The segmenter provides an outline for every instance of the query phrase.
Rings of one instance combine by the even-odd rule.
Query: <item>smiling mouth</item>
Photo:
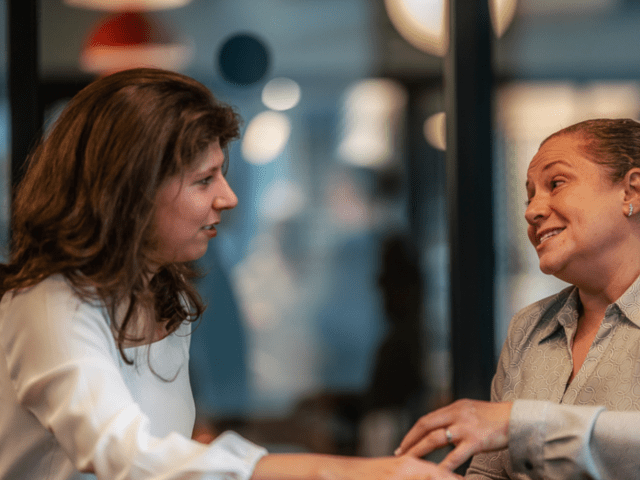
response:
[[[211,225],[207,225],[201,228],[204,230],[211,230],[215,229],[215,225],[213,224],[209,224]]]
[[[560,233],[564,230],[564,228],[560,228],[558,229],[552,230],[539,237],[538,241],[538,245],[542,244],[544,242],[550,238],[555,236]]]

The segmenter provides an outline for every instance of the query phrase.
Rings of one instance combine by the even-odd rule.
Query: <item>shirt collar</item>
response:
[[[552,316],[550,320],[541,331],[540,342],[542,342],[554,334],[561,328],[566,328],[570,327],[577,321],[580,302],[579,297],[578,288],[574,287],[559,293],[556,297],[556,302],[550,307],[545,316]],[[640,275],[623,294],[619,299],[608,307],[606,313],[607,316],[614,312],[611,310],[617,310],[625,316],[631,323],[640,328]]]
[[[635,326],[640,327],[640,278],[639,276],[613,305],[616,305],[620,310]]]
[[[575,287],[569,287],[558,294],[549,308],[544,314],[549,320],[541,330],[539,343],[544,341],[556,333],[560,329],[565,329],[576,322],[578,318],[578,310],[579,302],[578,289]]]

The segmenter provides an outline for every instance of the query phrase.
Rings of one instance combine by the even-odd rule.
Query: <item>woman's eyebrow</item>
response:
[[[542,168],[542,172],[543,172],[549,169],[553,166],[557,164],[561,164],[567,166],[567,167],[571,167],[571,165],[565,161],[561,159],[559,159],[551,162],[547,164]],[[529,188],[530,181],[527,179],[525,183],[525,188]]]
[[[562,164],[568,167],[572,166],[571,165],[565,161],[561,159],[557,159],[559,160],[555,160],[549,163],[543,167],[542,171],[548,170],[548,169],[557,164]]]

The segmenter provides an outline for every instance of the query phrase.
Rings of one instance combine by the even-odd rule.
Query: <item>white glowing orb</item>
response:
[[[433,55],[444,56],[448,48],[448,1],[444,0],[385,0],[386,11],[392,24],[405,40],[420,50]]]
[[[338,155],[347,163],[358,166],[379,168],[388,165],[396,152],[396,144],[398,129],[407,100],[407,94],[403,87],[396,82],[388,79],[366,79],[350,87],[346,93],[344,104],[344,131],[342,140],[338,147]]]
[[[262,94],[262,100],[265,106],[273,110],[282,111],[290,109],[294,107],[299,103],[301,96],[301,89],[297,82],[288,78],[281,77],[270,80],[263,89]]]
[[[425,122],[423,128],[425,137],[429,144],[435,148],[442,151],[446,150],[446,115],[443,111],[430,116]]]
[[[255,116],[250,122],[247,127],[242,141],[241,150],[243,156],[247,162],[258,165],[268,163],[272,161],[282,153],[288,141],[291,131],[291,125],[289,120],[286,115],[278,112],[266,111]]]
[[[515,16],[517,4],[517,0],[489,0],[489,9],[492,26],[496,37],[500,38],[505,33]]]
[[[444,56],[448,50],[449,42],[449,0],[385,0],[385,6],[390,21],[403,38],[415,47],[427,53],[438,56]],[[506,32],[516,13],[517,0],[488,0],[490,18],[495,35],[499,38]]]

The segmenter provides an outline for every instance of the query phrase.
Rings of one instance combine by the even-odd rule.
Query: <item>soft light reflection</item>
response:
[[[638,82],[629,82],[613,83],[594,83],[589,88],[584,91],[585,98],[585,116],[592,118],[639,118],[640,110],[640,94]]]
[[[291,125],[289,119],[282,113],[270,111],[266,111],[255,116],[247,126],[242,142],[241,149],[243,157],[250,163],[257,164],[265,164],[270,162],[282,153],[288,141],[291,130]]]
[[[251,346],[248,359],[252,370],[252,383],[261,396],[262,409],[280,411],[287,407],[287,403],[310,389],[316,381],[313,368],[316,363],[314,358],[315,332],[310,330],[311,324],[304,320],[302,311],[310,307],[300,303],[308,286],[293,270],[277,236],[270,230],[254,236],[247,249],[247,254],[231,271],[232,279],[235,287],[246,328],[247,342]]]
[[[389,19],[399,33],[410,43],[417,48],[432,55],[442,56],[446,53],[448,46],[448,0],[385,0],[385,5]]]
[[[505,33],[515,16],[517,4],[517,0],[489,0],[489,11],[493,29],[496,37],[500,38]]]
[[[290,109],[297,105],[300,100],[301,94],[301,89],[297,82],[288,78],[280,78],[271,79],[264,87],[262,93],[262,101],[264,105],[273,110],[282,111]]]
[[[255,330],[267,330],[279,327],[283,316],[283,312],[287,309],[292,299],[291,294],[294,290],[291,275],[275,238],[268,234],[262,234],[253,241],[261,246],[255,249],[240,263],[235,268],[235,280],[241,300],[244,315],[250,327]]]
[[[301,187],[293,182],[286,180],[276,180],[267,186],[264,193],[261,204],[261,212],[268,219],[276,221],[283,221],[296,216],[301,212],[304,207],[306,201],[306,197]]]
[[[498,93],[500,108],[497,112],[499,121],[502,127],[510,137],[520,139],[529,138],[538,143],[555,131],[577,122],[591,118],[637,118],[640,114],[640,85],[636,82],[618,82],[598,83],[576,86],[570,83],[554,83],[520,82],[500,89]]]
[[[446,116],[445,112],[440,112],[430,116],[424,123],[424,134],[427,141],[435,148],[442,151],[446,150]]]
[[[366,167],[383,167],[389,163],[395,152],[395,141],[407,98],[405,90],[396,82],[386,79],[367,79],[356,84],[348,90],[345,96],[344,113],[344,136],[338,148],[338,154],[346,162],[354,165]]]
[[[311,372],[311,360],[310,349],[305,351],[297,348],[294,342],[284,348],[285,354],[275,355],[268,350],[256,349],[253,353],[251,360],[251,368],[257,388],[261,395],[270,396],[289,396],[293,399],[314,387],[314,381]],[[291,361],[292,357],[296,361]]]
[[[542,140],[552,133],[575,122],[578,116],[577,107],[574,97],[575,92],[571,84],[546,82],[542,83],[533,82],[529,83],[522,82],[509,85],[501,89],[498,94],[500,108],[497,112],[498,119],[508,137],[521,139],[528,138],[536,144],[536,148]]]
[[[347,172],[341,172],[333,175],[328,184],[326,192],[326,202],[332,213],[331,218],[337,225],[346,230],[357,231],[365,230],[369,225],[371,221],[371,212],[359,188],[350,177]]]

